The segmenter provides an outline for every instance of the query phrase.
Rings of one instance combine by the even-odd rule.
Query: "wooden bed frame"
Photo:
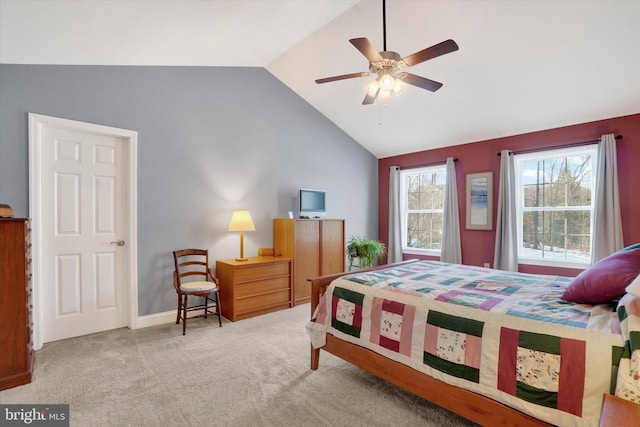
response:
[[[404,389],[476,423],[487,426],[546,426],[550,425],[503,404],[481,395],[443,382],[393,360],[389,359],[363,347],[336,338],[328,333],[326,343],[321,349]],[[312,317],[321,297],[331,282],[335,279],[354,272],[346,272],[310,279],[312,289],[311,304]],[[320,349],[311,348],[311,370],[318,370],[319,363]],[[405,264],[416,261],[407,261],[399,263],[375,267],[367,270],[374,270],[391,266]]]

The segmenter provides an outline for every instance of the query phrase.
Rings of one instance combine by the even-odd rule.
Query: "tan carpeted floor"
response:
[[[47,344],[36,353],[34,381],[30,384],[0,392],[0,403],[69,403],[72,426],[405,426],[469,426],[473,424],[381,380],[327,353],[321,353],[320,369],[316,371],[309,370],[309,342],[305,328],[310,306],[305,305],[233,323],[226,320],[219,329],[216,318],[194,320],[189,323],[186,336],[181,336],[181,326],[172,324],[136,330],[122,329]]]

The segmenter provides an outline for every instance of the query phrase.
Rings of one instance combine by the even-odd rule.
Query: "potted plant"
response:
[[[347,255],[350,260],[350,269],[354,258],[358,258],[359,262],[360,268],[365,268],[372,267],[377,259],[383,257],[386,253],[386,249],[385,244],[379,241],[365,238],[358,236],[353,236],[349,241],[346,248]]]

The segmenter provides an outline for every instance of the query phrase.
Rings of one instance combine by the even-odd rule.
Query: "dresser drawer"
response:
[[[242,283],[238,283],[235,288],[235,292],[236,298],[240,298],[244,297],[269,293],[280,290],[289,290],[289,286],[290,276],[282,276],[274,278]]]
[[[242,298],[238,298],[236,301],[236,312],[239,314],[255,311],[280,304],[289,304],[290,300],[290,292],[289,288],[284,290],[266,294],[253,296]]]
[[[283,262],[281,263],[272,263],[251,265],[237,269],[235,273],[235,279],[236,283],[262,279],[270,277],[286,275],[290,274],[289,270],[290,262]]]

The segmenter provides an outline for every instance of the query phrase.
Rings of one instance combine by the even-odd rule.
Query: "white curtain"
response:
[[[518,271],[517,240],[517,222],[515,177],[513,156],[509,150],[501,150],[501,161],[497,210],[496,235],[494,258],[494,268],[509,271]]]
[[[445,262],[462,264],[458,201],[455,161],[450,156],[446,161],[447,178],[444,209],[442,244],[440,260]]]
[[[615,252],[623,247],[623,238],[621,216],[618,189],[616,148],[616,141],[613,134],[602,135],[599,145],[596,172],[594,218],[594,229],[591,260],[593,263]]]
[[[400,210],[401,206],[400,181],[400,168],[396,166],[390,167],[389,184],[389,220],[388,229],[389,233],[388,237],[387,258],[387,263],[402,262],[402,241],[400,225],[401,225]]]

